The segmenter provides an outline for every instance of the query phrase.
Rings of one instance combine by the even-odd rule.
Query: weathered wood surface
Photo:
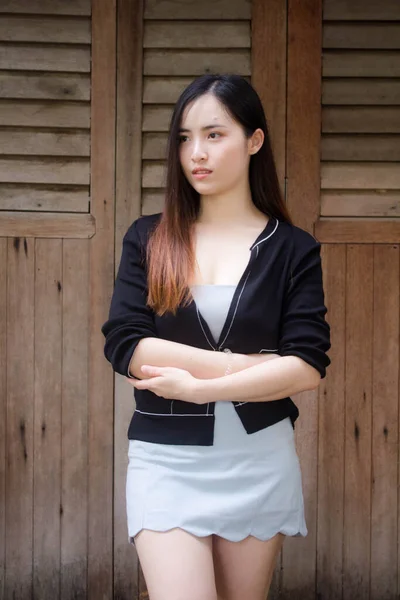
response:
[[[13,211],[0,211],[0,237],[10,236],[15,237],[23,236],[28,237],[63,238],[91,238],[95,233],[95,218],[90,214],[69,214],[67,213],[55,215],[51,213],[34,212],[28,213]]]
[[[42,15],[24,16],[3,15],[0,20],[0,41],[17,42],[32,42],[45,43],[68,44],[90,44],[91,40],[91,28],[90,19],[76,18],[63,16],[63,18],[46,16]]]
[[[78,101],[90,101],[90,76],[87,74],[78,74],[42,73],[16,72],[4,71],[0,73],[0,97],[4,99],[11,98],[17,100],[55,100]],[[22,107],[19,103],[15,107],[15,113]]]
[[[1,12],[8,13],[37,14],[64,15],[89,16],[91,13],[91,0],[68,0],[68,3],[63,0],[2,0],[1,8]]]
[[[391,191],[384,190],[378,191],[372,190],[321,190],[321,216],[340,216],[379,217],[383,216],[390,217],[400,217],[400,192],[395,190]]]
[[[400,220],[396,219],[383,217],[378,219],[374,218],[360,217],[346,217],[328,218],[322,217],[314,224],[314,234],[321,243],[383,244],[392,243],[396,244],[400,242]]]
[[[72,186],[56,187],[33,186],[32,184],[25,185],[13,184],[0,184],[0,210],[5,211],[25,211],[73,212],[89,212],[89,188],[82,187],[76,188]]]
[[[250,19],[251,11],[251,0],[218,0],[218,2],[211,0],[204,0],[202,3],[195,0],[164,0],[147,0],[145,3],[145,10],[144,15],[145,19],[159,19],[172,20],[187,19],[191,20],[230,19],[234,20],[239,19]]]
[[[113,422],[114,418],[113,399],[113,373],[103,356],[104,338],[101,332],[101,326],[107,319],[114,281],[115,195],[116,57],[116,4],[107,0],[99,0],[92,5],[92,91],[91,114],[91,212],[96,221],[96,235],[91,239],[89,261],[89,295],[90,315],[89,334],[88,403],[89,416],[88,441],[88,595],[88,600],[113,597]]]
[[[367,20],[380,21],[400,20],[400,5],[398,0],[381,0],[379,3],[374,0],[324,0],[323,5],[323,18],[326,20],[339,20],[343,21],[348,20],[364,21]]]

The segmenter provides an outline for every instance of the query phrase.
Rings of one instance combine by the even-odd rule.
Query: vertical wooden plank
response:
[[[322,246],[322,257],[324,280],[325,300],[328,310],[327,319],[331,327],[331,349],[329,353],[331,361],[327,376],[321,383],[319,393],[318,486],[317,569],[317,596],[327,600],[340,600],[342,596],[343,526],[344,460],[344,422],[345,400],[345,371],[346,357],[344,352],[346,331],[345,296],[346,288],[346,245],[332,244]]]
[[[89,277],[89,240],[77,240],[63,240],[62,309],[63,321],[62,374],[62,467],[61,516],[61,583],[60,596],[61,600],[85,600],[87,596],[87,578],[88,522],[87,511],[88,507],[87,488],[88,464],[88,369]]]
[[[373,245],[348,245],[347,252],[346,316],[346,399],[345,422],[345,474],[343,596],[344,600],[367,600],[370,596],[369,578],[370,574],[371,491],[371,408],[373,293]]]
[[[4,600],[5,596],[5,577],[6,543],[5,532],[6,524],[5,520],[6,504],[6,401],[6,335],[7,313],[7,240],[4,238],[0,240],[0,600]]]
[[[33,511],[33,443],[34,389],[34,240],[30,238],[9,238],[8,244],[7,319],[7,399],[6,450],[7,458],[6,479],[7,483],[6,496],[6,569],[5,596],[7,600],[25,600],[32,597]]]
[[[300,227],[312,232],[319,210],[320,169],[319,158],[321,95],[322,0],[288,0],[287,134],[287,203],[295,224]],[[318,390],[295,395],[294,400],[299,407],[300,417],[296,426],[296,441],[302,471],[306,518],[309,535],[303,539],[287,539],[283,549],[283,561],[282,598],[314,599],[316,591],[316,573],[317,485],[318,407]]]
[[[288,0],[288,41],[287,122],[287,182],[288,206],[296,225],[312,232],[314,223],[320,213],[320,141],[321,119],[321,71],[322,37],[322,0]]]
[[[286,113],[287,21],[287,0],[252,0],[252,18],[251,27],[252,31],[251,80],[261,99],[266,113],[268,127],[282,193],[284,192],[286,169]]]
[[[397,596],[397,561],[393,559],[397,554],[397,516],[398,486],[394,485],[397,480],[397,461],[399,437],[398,433],[399,359],[399,246],[389,245],[375,245],[374,252],[373,308],[374,312],[373,340],[372,427],[372,491],[371,524],[371,599],[389,600]]]
[[[100,328],[107,318],[113,286],[114,270],[115,144],[115,106],[116,60],[116,0],[100,0],[92,3],[92,91],[91,114],[91,182],[92,213],[96,220],[96,234],[91,240],[89,285],[90,291],[89,362],[89,418],[88,529],[88,600],[109,600],[113,595],[112,587],[113,569],[113,374],[103,355],[104,338]]]
[[[130,223],[141,215],[142,126],[143,48],[143,0],[118,0],[117,78],[117,120],[116,145],[115,273],[118,269],[122,248],[122,239]],[[115,375],[114,467],[114,598],[136,598],[138,594],[138,573],[139,565],[136,550],[128,541],[125,494],[128,446],[127,429],[134,409],[133,392],[132,388],[121,376]]]
[[[61,240],[36,239],[35,246],[35,331],[34,438],[34,554],[33,589],[34,597],[48,600],[59,597],[60,571],[60,495],[61,471],[60,467],[61,451],[61,347],[62,327],[61,310],[62,296],[61,291],[62,265]]]

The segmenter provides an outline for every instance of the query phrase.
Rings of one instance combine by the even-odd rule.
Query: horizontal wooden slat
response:
[[[90,48],[86,47],[51,45],[36,45],[4,43],[0,45],[0,69],[7,70],[24,70],[47,71],[82,72],[90,72]]]
[[[323,0],[323,19],[330,20],[377,20],[400,20],[400,3],[396,0],[381,0],[378,2],[375,0]]]
[[[400,49],[400,24],[388,23],[356,23],[358,24],[338,22],[340,23],[326,23],[323,28],[323,48],[374,49]]]
[[[371,108],[359,107],[324,107],[322,110],[322,131],[325,133],[400,133],[400,107],[375,107]]]
[[[201,3],[196,0],[146,0],[144,13],[145,19],[166,19],[170,20],[187,19],[232,19],[251,19],[251,4],[250,0],[203,0]]]
[[[95,233],[95,218],[90,214],[72,214],[64,213],[56,215],[44,212],[29,213],[25,212],[0,212],[0,237],[33,237],[56,238],[91,238]]]
[[[173,108],[169,106],[143,106],[143,113],[142,130],[146,132],[164,132],[168,131]]]
[[[16,126],[74,128],[90,128],[90,103],[61,102],[19,102],[4,100],[0,102],[0,125],[5,126]]]
[[[164,162],[150,161],[143,161],[142,180],[142,186],[145,188],[161,188],[165,186],[165,174],[166,174]]]
[[[250,21],[245,21],[215,22],[199,23],[182,21],[164,22],[158,22],[146,21],[144,31],[144,37],[143,48],[189,48],[193,49],[198,48],[250,48]]]
[[[326,50],[323,53],[322,68],[322,73],[324,77],[332,76],[337,77],[400,77],[400,52],[392,51],[365,51],[361,52],[357,51],[348,52],[344,51],[332,51]]]
[[[40,132],[28,130],[22,131],[9,128],[4,130],[0,130],[0,155],[45,155],[88,157],[90,152],[90,132]]]
[[[46,14],[88,16],[91,14],[91,0],[11,0],[2,0],[0,6],[0,13],[15,13],[38,14],[42,15]]]
[[[377,135],[323,135],[321,141],[321,156],[322,160],[341,161],[400,161],[400,135],[394,135],[387,136]]]
[[[398,164],[394,163],[384,163],[370,162],[368,163],[321,163],[321,189],[328,189],[400,189],[400,169]]]
[[[178,77],[174,78],[168,77],[145,77],[143,83],[143,102],[146,104],[174,104],[184,89],[193,81],[193,77]]]
[[[361,216],[365,217],[372,216],[380,217],[384,216],[389,217],[400,217],[400,192],[393,192],[357,191],[352,192],[347,190],[343,191],[324,190],[321,194],[321,216]]]
[[[0,210],[26,211],[75,212],[89,212],[89,187],[77,189],[59,186],[44,188],[40,186],[26,185],[14,185],[0,184]]]
[[[158,160],[166,158],[167,134],[159,133],[146,133],[143,135],[142,152],[142,157],[145,159]]]
[[[33,73],[21,73],[2,71],[0,74],[0,98],[27,99],[42,99],[75,101],[90,100],[90,75],[77,74]]]
[[[159,190],[145,189],[142,195],[142,214],[145,215],[157,213],[162,211],[164,207],[165,194],[163,190]]]
[[[89,160],[59,159],[48,158],[35,160],[28,159],[24,160],[13,158],[0,158],[0,182],[9,183],[30,183],[84,185],[89,185]]]
[[[0,41],[21,42],[63,43],[70,44],[91,44],[91,24],[89,19],[65,17],[59,18],[55,17],[37,16],[17,16],[5,15],[0,20]]]
[[[400,219],[345,218],[337,218],[322,218],[314,224],[314,236],[322,243],[357,243],[361,244],[388,243],[400,243]]]
[[[214,51],[146,50],[144,53],[144,64],[143,71],[144,75],[179,76],[191,76],[217,72],[233,72],[243,75],[251,75],[251,61],[250,52],[246,50]]]
[[[322,84],[322,105],[400,105],[400,79],[366,79],[324,78]]]

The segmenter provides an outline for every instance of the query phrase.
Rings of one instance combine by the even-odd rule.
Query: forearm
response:
[[[230,375],[216,379],[206,379],[198,382],[195,393],[199,400],[208,402],[223,401],[263,402],[281,399],[297,393],[318,387],[320,377],[317,370],[297,356],[284,356],[277,359],[253,366]]]
[[[165,367],[174,367],[184,369],[190,372],[192,376],[198,379],[212,379],[224,376],[228,363],[228,354],[211,350],[205,350],[159,338],[148,337],[141,340],[137,346],[131,360],[129,370],[133,377],[142,378],[141,366],[146,365]],[[232,373],[236,373],[253,365],[276,359],[279,355],[271,354],[250,355],[236,354],[231,355]]]

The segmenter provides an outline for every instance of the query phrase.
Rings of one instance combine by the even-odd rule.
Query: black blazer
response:
[[[217,345],[194,300],[185,308],[179,307],[176,316],[167,313],[160,317],[146,305],[147,289],[146,260],[145,251],[149,233],[160,217],[161,213],[141,217],[132,223],[124,237],[122,255],[107,322],[102,326],[105,342],[104,353],[115,371],[127,377],[130,360],[139,341],[145,337],[157,337],[204,349],[219,351],[228,349],[236,353],[274,353],[298,356],[317,369],[323,379],[331,359],[326,354],[330,347],[330,327],[324,318],[327,311],[325,307],[319,243],[310,233],[272,217],[250,248],[251,256],[234,293]],[[213,445],[215,402],[202,405],[160,397],[148,390],[134,389],[136,406],[128,431],[128,438],[158,443],[196,445]],[[288,397],[277,401],[257,402],[232,402],[247,433],[256,432],[289,416],[293,425],[300,413],[292,400]]]

